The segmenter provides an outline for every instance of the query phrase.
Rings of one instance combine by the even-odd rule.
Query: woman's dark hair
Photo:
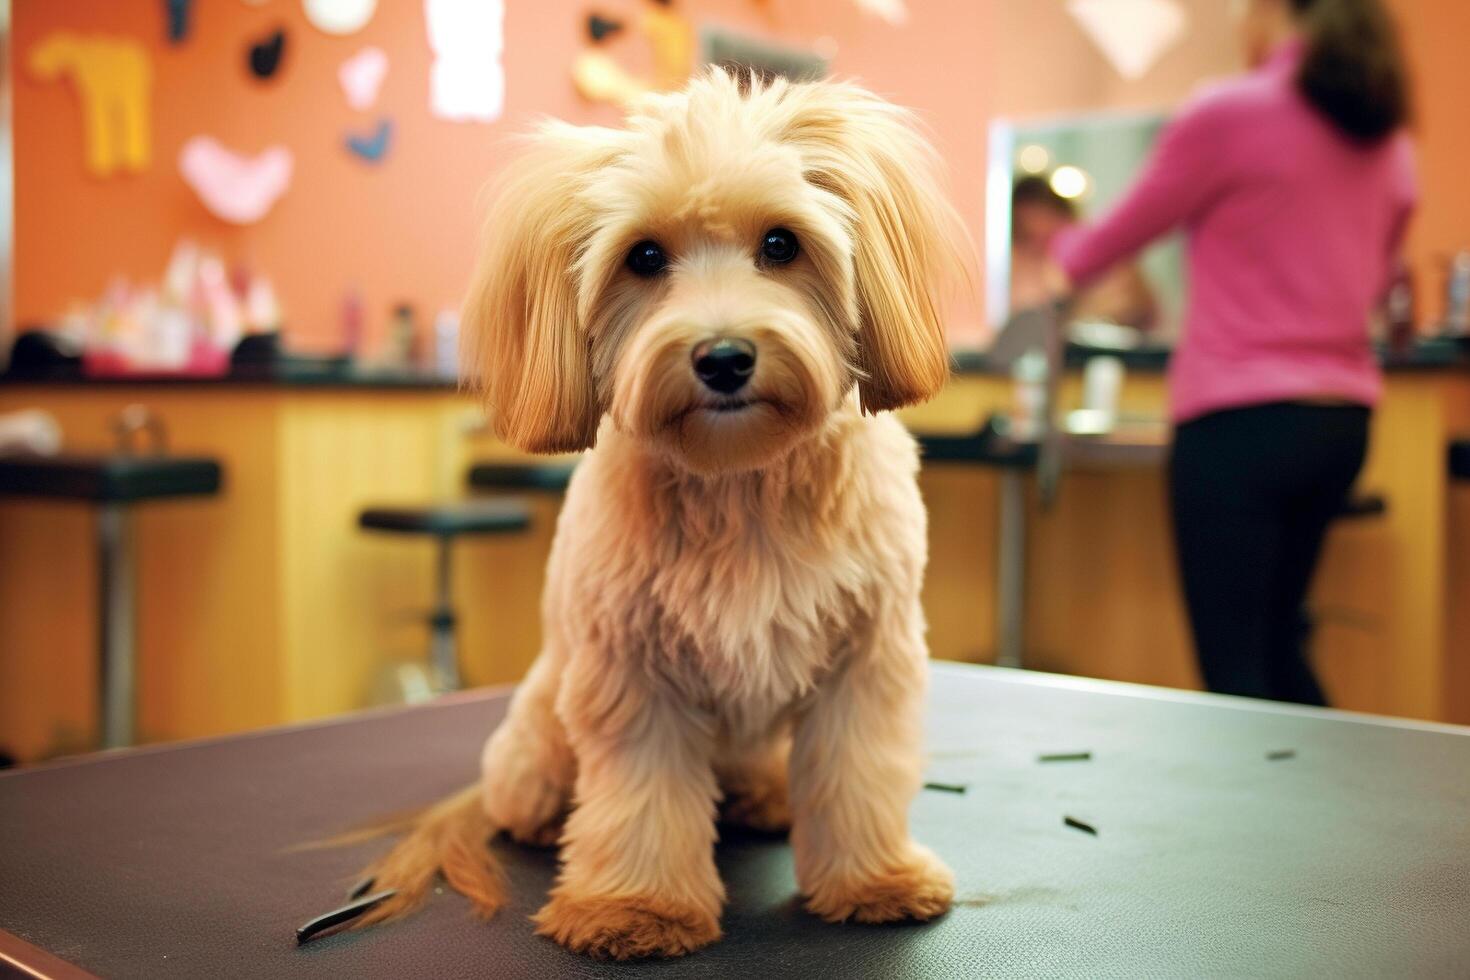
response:
[[[1077,219],[1077,211],[1074,203],[1056,192],[1046,177],[1035,175],[1017,175],[1013,178],[1012,209],[1013,213],[1024,206],[1034,206],[1046,209],[1069,221]],[[1013,221],[1012,232],[1012,241],[1017,243],[1022,229],[1020,223]]]
[[[1024,205],[1038,205],[1049,209],[1067,218],[1076,218],[1076,207],[1072,202],[1055,191],[1046,177],[1035,175],[1018,175],[1013,179],[1012,207]]]
[[[1396,27],[1382,0],[1289,0],[1308,41],[1297,82],[1305,97],[1345,135],[1358,142],[1374,145],[1408,123],[1411,115],[1410,85]]]

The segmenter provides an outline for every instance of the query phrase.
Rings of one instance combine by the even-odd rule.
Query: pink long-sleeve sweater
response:
[[[1411,144],[1406,134],[1367,149],[1346,139],[1302,97],[1293,81],[1304,47],[1298,40],[1285,45],[1257,71],[1198,95],[1167,128],[1132,190],[1095,225],[1068,228],[1053,242],[1052,255],[1079,286],[1165,233],[1182,226],[1188,237],[1189,299],[1185,329],[1170,366],[1171,415],[1179,423],[1219,410],[1284,400],[1333,398],[1372,406],[1383,386],[1369,336],[1369,317],[1391,279],[1394,259],[1417,197]]]

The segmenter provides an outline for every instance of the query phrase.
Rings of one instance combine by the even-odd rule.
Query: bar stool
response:
[[[526,463],[483,463],[472,466],[467,477],[471,490],[493,492],[528,492],[542,494],[563,494],[566,490],[579,460],[573,459],[548,462]]]
[[[531,525],[529,510],[523,502],[511,498],[455,502],[415,507],[377,507],[364,510],[359,516],[359,527],[374,531],[432,537],[436,543],[435,601],[427,620],[430,628],[430,671],[435,689],[442,692],[460,689],[461,681],[456,644],[456,619],[452,602],[451,557],[453,540],[461,536],[495,535],[521,532]]]
[[[916,434],[924,464],[976,466],[999,471],[999,493],[997,523],[996,625],[996,665],[1015,668],[1024,667],[1025,569],[1028,529],[1026,493],[1027,475],[1036,471],[1042,478],[1043,503],[1045,507],[1046,449],[1044,442],[1022,441],[1012,438],[1007,418],[992,415],[976,432],[961,434]],[[1111,469],[1159,466],[1166,454],[1166,444],[1153,437],[1145,438],[1062,439],[1060,449],[1069,468]]]
[[[62,456],[55,457],[21,456],[0,458],[0,497],[76,500],[96,506],[98,575],[97,583],[100,719],[103,748],[116,748],[132,744],[136,737],[136,688],[134,543],[130,525],[131,510],[137,504],[167,498],[213,495],[221,488],[221,466],[212,458],[162,456],[160,445],[154,455]]]
[[[957,435],[917,434],[924,464],[975,466],[998,470],[999,488],[997,523],[996,629],[996,665],[1017,668],[1022,666],[1024,641],[1024,586],[1026,535],[1026,474],[1036,468],[1040,450],[1036,443],[1012,440],[1002,420],[992,415],[977,432]]]
[[[924,464],[977,466],[999,471],[999,497],[997,521],[996,628],[996,664],[1008,667],[1024,667],[1025,567],[1027,540],[1026,482],[1028,474],[1042,468],[1043,447],[1038,443],[1011,439],[1005,418],[993,415],[976,432],[960,434],[916,434]],[[1159,438],[1115,439],[1080,439],[1063,437],[1061,452],[1069,469],[1119,469],[1159,467],[1167,457],[1167,444]],[[1350,522],[1380,516],[1387,512],[1387,503],[1381,495],[1357,493],[1348,499],[1337,519]],[[1303,628],[1310,630],[1310,619]]]
[[[1470,481],[1470,438],[1452,443],[1449,448],[1449,468],[1452,479],[1462,481]]]

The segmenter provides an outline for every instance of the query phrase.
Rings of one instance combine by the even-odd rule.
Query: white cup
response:
[[[1091,357],[1085,364],[1083,384],[1083,407],[1098,413],[1111,421],[1117,418],[1120,397],[1125,375],[1125,368],[1121,358],[1105,355]]]

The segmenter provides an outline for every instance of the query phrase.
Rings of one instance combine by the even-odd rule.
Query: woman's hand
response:
[[[1074,286],[1069,276],[1059,263],[1051,259],[1047,259],[1043,268],[1042,277],[1049,301],[1057,302],[1063,301],[1071,298],[1074,292]]]

